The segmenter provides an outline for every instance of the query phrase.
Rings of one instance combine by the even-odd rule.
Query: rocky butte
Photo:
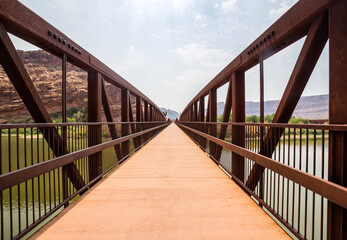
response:
[[[38,93],[46,108],[53,118],[61,113],[61,102],[62,92],[61,88],[62,82],[62,66],[61,59],[42,50],[34,51],[24,51],[18,50],[18,53],[33,82]],[[0,123],[19,122],[28,122],[32,121],[30,115],[20,97],[0,64]],[[67,108],[76,107],[74,108],[82,109],[87,107],[87,72],[73,65],[67,64]],[[106,89],[110,99],[113,116],[116,121],[120,121],[120,107],[120,89],[106,83]],[[131,97],[132,104],[135,104],[135,98]],[[103,115],[103,121],[105,121],[104,113]]]

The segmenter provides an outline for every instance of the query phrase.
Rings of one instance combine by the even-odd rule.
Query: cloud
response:
[[[131,0],[132,3],[138,7],[142,9],[145,5],[148,9],[151,9],[150,5],[151,6],[155,6],[153,5],[159,6],[159,5],[168,7],[168,6],[175,10],[184,10],[190,7],[195,0]]]
[[[165,82],[166,85],[173,89],[181,89],[179,90],[186,89],[187,91],[187,96],[193,92],[197,92],[224,68],[226,64],[232,60],[232,55],[230,52],[223,49],[209,48],[205,44],[197,43],[192,43],[184,46],[171,51],[171,53],[177,56],[185,66],[179,73],[174,76],[175,81]]]
[[[170,52],[177,55],[182,61],[184,63],[190,66],[195,67],[210,68],[214,68],[222,64],[226,64],[227,60],[231,60],[231,56],[230,52],[220,49],[208,48],[206,45],[198,43],[192,43],[179,48],[178,48]]]
[[[222,3],[221,4],[220,6],[222,10],[226,13],[228,13],[233,11],[237,8],[236,7],[237,0],[230,0],[226,1]]]
[[[202,16],[201,15],[197,15],[195,18],[195,21],[198,21],[202,19]]]

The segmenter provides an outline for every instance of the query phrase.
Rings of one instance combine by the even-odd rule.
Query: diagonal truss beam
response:
[[[7,31],[0,21],[0,62],[9,78],[14,86],[26,107],[36,123],[52,123],[50,116],[45,107],[38,93],[17,52],[12,42],[7,33]],[[65,154],[64,149],[63,142],[56,128],[52,127],[45,130],[41,129],[40,130],[53,152],[57,157]],[[74,163],[70,163],[67,167],[68,169],[67,173],[69,178],[77,190],[81,188],[85,185],[83,179]]]
[[[222,120],[222,122],[229,122],[232,104],[232,78],[230,78],[230,80],[227,93],[224,110]],[[224,140],[225,138],[228,126],[229,125],[221,125],[221,127],[219,135],[219,139]],[[216,160],[219,161],[220,161],[222,149],[222,146],[218,145],[217,144],[216,154],[215,152]]]
[[[296,63],[286,88],[276,112],[272,123],[287,123],[292,115],[305,87],[320,56],[328,39],[328,20],[326,15],[324,15],[315,20],[311,25],[307,36]],[[261,150],[261,154],[271,157],[283,133],[283,130],[277,131],[273,128],[270,128],[263,144],[264,148]],[[247,180],[246,185],[248,187],[253,191],[261,177],[264,170],[260,165],[255,164]]]
[[[111,107],[108,95],[107,95],[105,83],[104,79],[102,79],[102,102],[105,115],[108,122],[115,122],[112,115],[111,111]],[[113,140],[119,138],[116,128],[114,124],[109,124],[108,126],[111,136]],[[117,159],[120,160],[121,158],[121,149],[119,144],[114,146],[115,152],[117,156]]]

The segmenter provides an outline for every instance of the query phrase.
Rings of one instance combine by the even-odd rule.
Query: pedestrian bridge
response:
[[[59,30],[17,1],[0,0],[0,62],[9,82],[32,117],[33,124],[0,124],[0,239],[89,239],[282,239],[347,239],[347,109],[347,83],[346,79],[347,59],[347,0],[300,0],[235,58],[192,98],[176,121],[169,120],[161,109],[139,90]],[[52,115],[45,105],[8,34],[14,35],[61,59],[61,83],[54,85],[61,87],[61,123],[53,123]],[[288,124],[324,48],[329,48],[329,118],[325,124]],[[266,123],[264,117],[264,61],[300,39],[305,39],[272,121]],[[68,63],[86,72],[88,85],[87,104],[88,122],[67,122],[67,81]],[[245,72],[259,65],[260,119],[255,123],[245,122]],[[227,87],[222,119],[217,121],[217,92],[223,86]],[[111,104],[116,98],[118,108],[114,109]],[[2,94],[9,89],[0,89]]]
[[[102,180],[34,235],[32,239],[235,239],[290,239],[286,233],[220,168],[181,130],[175,124],[171,124],[119,167]]]

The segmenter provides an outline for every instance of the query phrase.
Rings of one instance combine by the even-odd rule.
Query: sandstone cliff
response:
[[[61,104],[62,92],[61,88],[62,80],[62,76],[61,59],[54,56],[42,50],[34,51],[24,51],[18,50],[18,53],[32,80],[38,93],[40,96],[46,108],[51,115],[56,113],[61,112]],[[0,65],[0,123],[4,123],[26,118],[30,120],[30,115],[21,99],[5,72]],[[67,66],[67,105],[68,109],[72,107],[87,107],[87,72],[73,65],[69,64]],[[120,89],[117,88],[109,84],[106,84],[108,95],[111,101],[113,116],[118,122],[120,119],[120,112],[118,111],[120,108]]]

